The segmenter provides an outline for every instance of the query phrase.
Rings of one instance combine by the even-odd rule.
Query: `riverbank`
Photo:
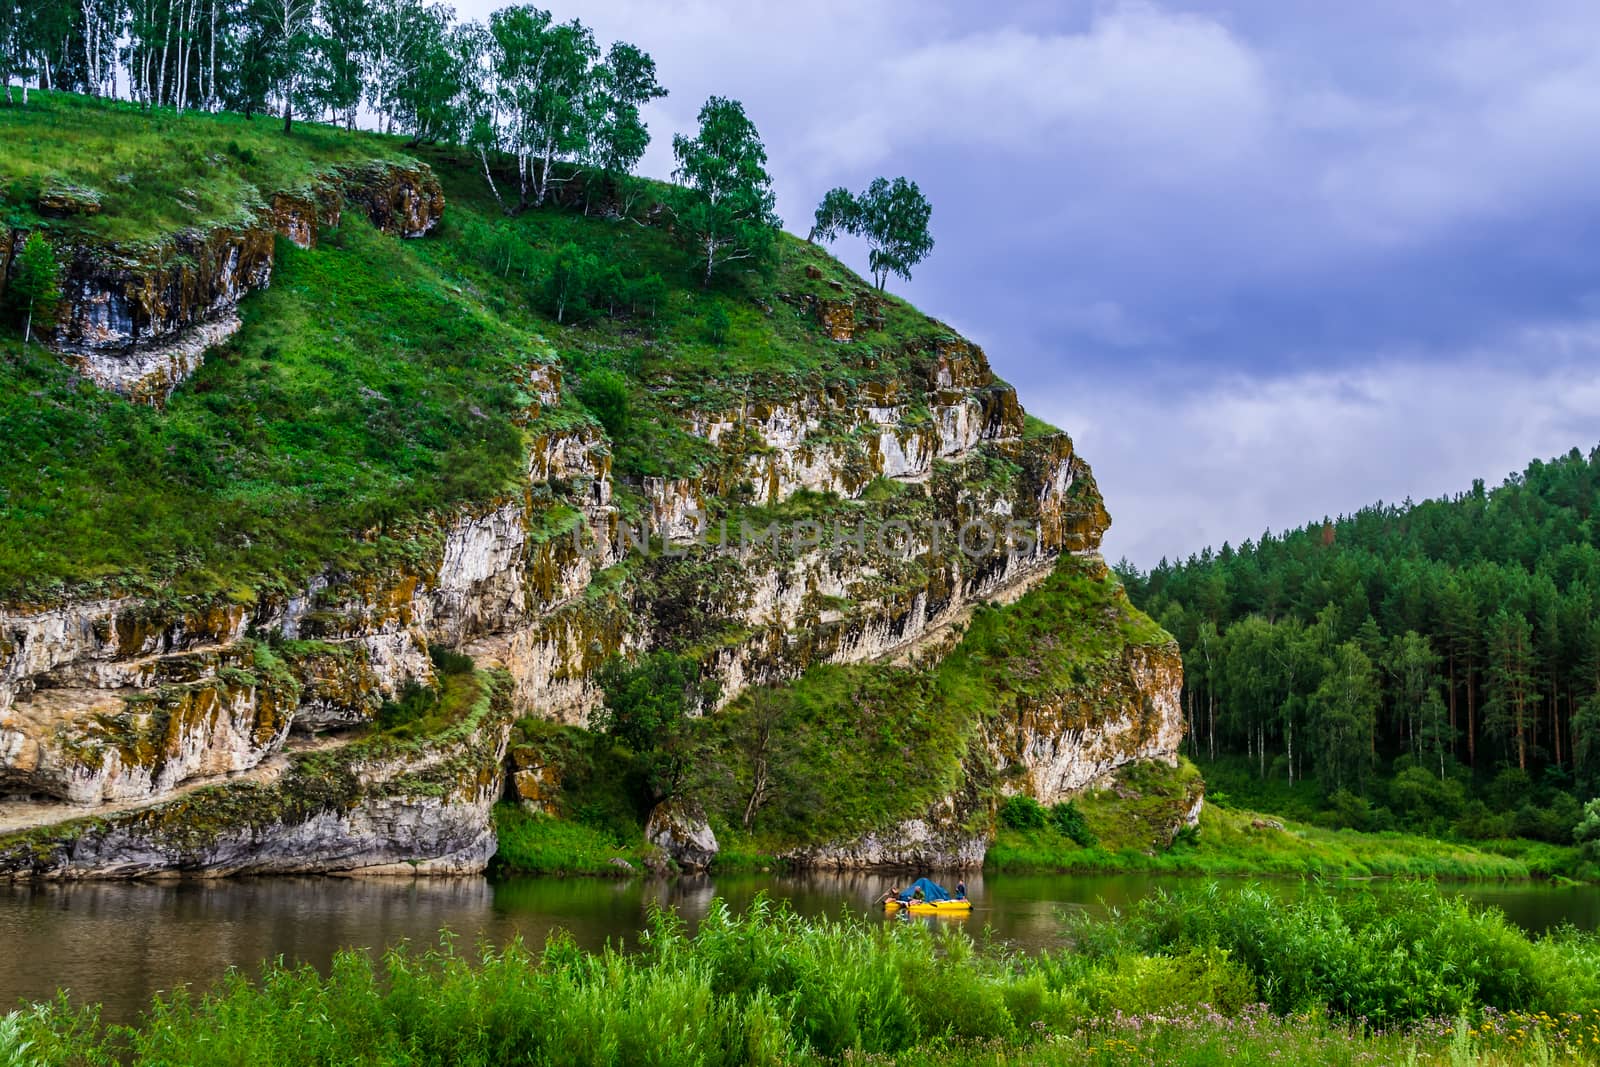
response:
[[[1154,895],[1116,918],[1059,917],[1073,949],[1023,956],[975,944],[956,926],[803,918],[760,897],[741,913],[713,903],[692,938],[674,912],[657,911],[636,950],[582,950],[568,933],[553,933],[540,944],[468,950],[452,936],[425,952],[340,953],[326,972],[269,965],[256,980],[235,973],[204,994],[181,992],[156,999],[138,1024],[125,1030],[103,1025],[96,1010],[56,1002],[13,1014],[0,1029],[0,1063],[74,1064],[121,1058],[132,1063],[658,1063],[748,1064],[821,1062],[1054,1064],[1152,1062],[1360,1062],[1504,1062],[1538,1041],[1557,1055],[1594,1063],[1600,1015],[1579,1015],[1600,990],[1600,942],[1571,932],[1530,939],[1495,910],[1474,907],[1419,882],[1382,894],[1337,894],[1311,887],[1289,898],[1252,887],[1191,886]]]
[[[1093,843],[1081,844],[1051,822],[1024,830],[1002,825],[988,851],[983,870],[1003,874],[1170,874],[1225,877],[1425,877],[1451,881],[1512,882],[1535,881],[1595,882],[1600,874],[1576,849],[1523,840],[1465,844],[1394,832],[1376,833],[1325,829],[1273,816],[1206,805],[1196,833],[1182,833],[1166,848],[1151,843],[1145,823],[1132,819],[1114,802],[1091,798],[1075,803]],[[500,805],[495,816],[500,845],[495,869],[510,874],[616,877],[640,877],[664,867],[664,858],[644,841],[642,833],[525,813],[511,805]],[[778,852],[727,828],[718,831],[723,847],[710,868],[714,874],[743,874],[786,870]]]
[[[988,853],[984,869],[1003,873],[1162,873],[1221,876],[1425,877],[1458,881],[1597,880],[1598,871],[1575,849],[1520,839],[1466,844],[1395,832],[1369,833],[1351,830],[1329,830],[1273,816],[1206,805],[1196,835],[1181,835],[1170,848],[1159,850],[1110,837],[1085,848],[1051,826],[1027,830],[1002,828]],[[1093,810],[1085,804],[1086,819],[1094,826]]]

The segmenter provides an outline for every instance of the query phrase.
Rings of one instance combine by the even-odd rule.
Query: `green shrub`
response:
[[[436,669],[443,674],[456,676],[470,674],[475,670],[475,663],[471,656],[453,651],[441,645],[436,644],[429,647],[430,659]]]
[[[1471,906],[1425,882],[1408,882],[1382,893],[1340,892],[1312,886],[1292,901],[1258,886],[1225,889],[1217,885],[1160,892],[1138,904],[1128,922],[1126,943],[1142,952],[1175,953],[1198,949],[1221,949],[1250,972],[1264,1000],[1276,1011],[1289,1012],[1322,1008],[1379,1023],[1408,1022],[1489,1006],[1494,1008],[1556,1011],[1592,1000],[1594,986],[1586,984],[1600,962],[1600,942],[1577,934],[1534,942],[1497,910]]]
[[[434,690],[414,681],[408,681],[401,690],[398,700],[383,702],[377,714],[377,724],[380,729],[387,732],[405,733],[432,713],[439,705],[439,694]]]
[[[1082,814],[1072,801],[1054,804],[1050,810],[1050,822],[1057,832],[1069,838],[1081,847],[1088,848],[1095,846],[1099,840],[1086,823]]]
[[[1085,982],[1088,1006],[1097,1015],[1150,1013],[1203,1003],[1228,1016],[1259,1000],[1254,978],[1247,968],[1231,959],[1227,950],[1210,946],[1189,948],[1174,955],[1119,955]]]
[[[718,347],[725,345],[729,340],[731,329],[731,321],[726,311],[721,304],[717,303],[713,305],[707,314],[705,320],[704,335],[707,341]]]
[[[628,436],[632,423],[632,410],[627,380],[621,375],[608,369],[596,369],[586,374],[578,390],[579,400],[602,425],[613,441],[619,441]]]
[[[1010,796],[1001,806],[998,813],[999,822],[1004,826],[1019,830],[1043,829],[1047,824],[1047,812],[1033,797],[1023,794]]]
[[[1589,802],[1584,807],[1582,817],[1572,831],[1573,840],[1579,845],[1585,857],[1593,861],[1600,861],[1600,797]]]

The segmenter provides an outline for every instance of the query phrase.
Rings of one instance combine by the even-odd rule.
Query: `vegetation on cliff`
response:
[[[659,913],[638,952],[585,953],[559,932],[537,949],[520,944],[464,954],[449,937],[431,952],[343,953],[327,975],[268,963],[258,980],[236,974],[203,995],[182,991],[160,998],[137,1026],[103,1027],[94,1011],[59,1002],[10,1015],[0,1026],[0,1056],[47,1065],[104,1062],[114,1056],[136,1063],[375,1063],[764,1064],[891,1060],[896,1063],[1359,1062],[1522,1062],[1530,1049],[1567,1060],[1595,1062],[1592,995],[1600,983],[1600,945],[1570,930],[1531,940],[1493,910],[1473,908],[1416,883],[1381,895],[1310,888],[1287,898],[1252,887],[1226,890],[1210,885],[1148,899],[1123,918],[1072,921],[1076,951],[1025,958],[974,944],[960,931],[899,922],[805,920],[760,900],[743,916],[716,905],[691,938],[671,913]]]
[[[1092,479],[1061,433],[1023,414],[976,350],[896,297],[877,292],[814,246],[777,232],[759,269],[715,271],[708,287],[698,249],[684,243],[685,192],[564,169],[539,206],[506,214],[490,182],[520,162],[501,155],[306,126],[291,140],[239,116],[188,114],[165,118],[192,168],[215,155],[219,174],[198,224],[282,227],[272,184],[316,200],[320,177],[360,156],[430,164],[451,206],[423,241],[386,238],[356,209],[276,243],[271,286],[242,300],[243,325],[158,407],[126,402],[80,379],[70,358],[0,342],[0,416],[13,446],[0,460],[0,602],[30,604],[112,593],[199,606],[227,600],[265,615],[323,575],[355,591],[383,626],[405,614],[408,591],[439,569],[445,530],[462,512],[515,501],[530,545],[559,536],[584,521],[564,476],[537,469],[552,441],[578,440],[594,468],[610,472],[620,520],[648,515],[647,478],[686,478],[712,524],[929,520],[1016,498],[1030,522],[1034,482],[1069,474],[1048,550],[1093,544],[1106,520]],[[664,721],[651,718],[601,761],[632,817],[631,828],[581,802],[553,806],[563,820],[607,835],[596,841],[569,836],[538,858],[539,842],[569,828],[504,812],[508,865],[543,870],[563,852],[640,854],[636,830],[652,800],[680,789],[703,798],[715,820],[755,856],[884,829],[960,792],[946,830],[982,834],[998,791],[977,738],[987,720],[1039,698],[1061,701],[1080,722],[1124,706],[1124,651],[1169,640],[1130,607],[1104,569],[1074,561],[1049,580],[1047,591],[1003,612],[980,606],[949,666],[823,666],[856,606],[845,596],[805,605],[773,676],[806,672],[793,686],[765,686],[683,731],[678,747]],[[746,560],[715,539],[698,554],[638,553],[595,576],[572,612],[599,598],[645,613],[655,649],[615,681],[666,656],[694,675],[753,635],[728,605]],[[42,92],[5,119],[19,131],[41,128],[35,166],[1,194],[34,231],[128,249],[172,220],[133,194],[99,198],[96,212],[40,214],[48,173],[76,152],[110,144],[142,119],[125,106]],[[773,448],[738,424],[815,398],[820,422],[806,444],[839,449],[850,494],[755,490],[745,460]],[[872,575],[889,611],[951,602],[952,564],[935,553],[899,555],[865,545],[838,569]],[[872,466],[883,428],[842,413],[841,400],[897,412],[899,442],[933,470],[911,485]],[[379,731],[425,739],[435,726],[426,691],[415,689],[377,712]],[[301,630],[340,639],[371,621],[347,615],[332,589],[317,595]],[[707,129],[680,153],[712,172],[737,153]],[[560,561],[540,558],[527,587],[554,601]],[[935,425],[934,398],[950,395],[959,430]],[[738,417],[719,443],[690,419],[729,419]],[[959,463],[935,452],[950,431]],[[778,723],[784,743],[763,748]],[[641,799],[629,776],[651,783]]]
[[[234,597],[297,586],[326,566],[357,571],[427,549],[428,527],[452,507],[493,498],[516,487],[530,438],[552,427],[586,422],[608,431],[620,476],[701,473],[716,452],[682,425],[682,414],[837,388],[857,391],[919,382],[926,343],[953,335],[892,295],[877,296],[848,346],[832,342],[813,311],[817,300],[846,300],[869,286],[817,248],[778,233],[773,270],[735,273],[704,290],[694,257],[661,220],[647,226],[581,210],[587,187],[576,174],[546,206],[507,218],[489,194],[477,159],[456,148],[414,149],[437,170],[451,207],[426,241],[384,241],[353,211],[308,251],[279,240],[272,286],[243,303],[244,324],[159,411],[126,403],[93,387],[49,353],[0,339],[0,419],[11,443],[0,463],[0,600],[33,600],[110,590]],[[26,109],[0,109],[9,145],[38,157],[0,192],[12,223],[108,240],[153,239],[180,225],[231,222],[262,214],[272,191],[302,189],[328,167],[361,159],[406,157],[395,139],[309,126],[290,139],[236,115],[151,116],[127,105],[41,92]],[[94,215],[39,220],[33,213],[43,175],[64,169],[115,189]],[[572,397],[550,411],[534,406],[529,373],[558,361]],[[576,301],[551,293],[551,280],[575,260],[590,264]],[[177,193],[204,174],[212,182],[190,208]],[[649,186],[647,202],[658,202],[665,187]]]
[[[1600,621],[1594,597],[1600,586],[1600,550],[1593,517],[1600,503],[1600,449],[1585,456],[1576,450],[1547,462],[1536,461],[1492,491],[1481,484],[1447,499],[1384,505],[1160,566],[1148,574],[1123,569],[1132,597],[1184,642],[1188,750],[1203,763],[1209,781],[1237,803],[1331,826],[1380,831],[1394,829],[1487,842],[1517,836],[1570,847],[1582,804],[1600,785]]]
[[[733,846],[729,865],[769,865],[780,852],[845,842],[929,813],[947,797],[957,799],[940,830],[952,835],[989,833],[1008,778],[996,768],[982,738],[988,724],[1033,705],[1068,704],[1085,723],[1114,712],[1126,698],[1112,683],[1130,646],[1170,650],[1170,638],[1129,605],[1114,576],[1098,563],[1065,556],[1046,579],[1012,605],[979,607],[949,654],[930,666],[817,664],[784,685],[753,687],[716,714],[691,719],[682,699],[686,680],[664,667],[660,655],[606,673],[608,709],[600,724],[648,717],[650,728],[602,734],[526,720],[513,741],[513,759],[540,771],[523,796],[555,821],[502,812],[501,860],[513,870],[617,873],[611,858],[639,859],[639,828],[652,805],[670,792],[688,796],[705,806],[720,840]],[[1181,796],[1199,783],[1187,772],[1174,786],[1180,810],[1174,814],[1170,789],[1143,809],[1119,808],[1121,833],[1143,839],[1141,846],[1166,848],[1194,797]],[[597,838],[566,829],[562,822],[577,824]]]

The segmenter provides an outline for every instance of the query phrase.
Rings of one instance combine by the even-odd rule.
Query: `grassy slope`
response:
[[[1201,815],[1199,840],[1156,852],[1145,842],[1101,836],[1101,844],[1085,849],[1052,830],[1002,830],[988,856],[989,868],[1007,872],[1147,872],[1210,875],[1316,875],[1354,877],[1414,875],[1466,880],[1525,879],[1552,873],[1534,857],[1520,858],[1484,848],[1398,833],[1369,834],[1351,830],[1329,830],[1208,804]],[[1090,797],[1077,802],[1093,830],[1123,818],[1117,800]]]
[[[516,482],[524,441],[513,419],[529,400],[519,389],[527,362],[559,358],[572,385],[602,366],[626,375],[635,412],[631,434],[615,443],[619,472],[692,474],[707,457],[706,447],[679,429],[676,416],[688,405],[720,405],[825,386],[889,380],[909,373],[904,344],[949,332],[894,297],[885,301],[886,328],[845,346],[828,342],[810,314],[781,298],[834,293],[827,280],[860,281],[821,251],[786,235],[775,272],[732,277],[710,291],[700,289],[691,261],[663,229],[551,207],[503,222],[472,160],[437,149],[426,154],[448,192],[445,220],[427,240],[384,240],[352,216],[314,252],[281,246],[272,288],[243,302],[244,327],[161,412],[131,406],[80,381],[42,350],[0,339],[0,421],[10,446],[0,457],[0,601],[119,589],[236,596],[301,582],[330,562],[353,568],[401,549],[402,537],[442,508],[490,497]],[[42,93],[28,107],[0,110],[0,207],[13,226],[37,225],[32,204],[53,174],[103,191],[100,215],[46,223],[51,231],[82,231],[102,240],[151,240],[179,226],[238,219],[276,188],[293,187],[334,161],[401,156],[396,140],[303,124],[286,140],[270,120],[224,115],[144,116],[131,108]],[[572,241],[634,279],[659,273],[667,293],[656,312],[559,327],[536,309],[535,279],[500,276],[482,252],[496,222],[539,253]],[[713,341],[710,323],[719,309],[731,324],[725,340]],[[587,420],[577,407],[553,417]]]
[[[1011,606],[981,606],[970,619],[959,643],[936,667],[918,669],[882,665],[814,666],[785,687],[747,692],[722,713],[701,723],[703,751],[693,785],[737,853],[758,864],[776,850],[846,839],[922,813],[943,797],[959,792],[971,830],[986,829],[994,783],[978,742],[981,725],[1027,701],[1050,702],[1093,688],[1101,673],[1114,671],[1126,644],[1166,644],[1170,639],[1128,603],[1114,577],[1097,564],[1067,556],[1044,582]],[[745,835],[742,823],[753,780],[761,717],[773,720],[767,795]]]
[[[43,223],[54,233],[136,245],[146,244],[181,228],[247,221],[272,193],[307,188],[309,177],[334,165],[377,159],[404,159],[398,141],[308,124],[298,127],[293,138],[283,138],[280,123],[265,115],[250,121],[233,114],[179,116],[165,109],[149,112],[134,105],[53,92],[31,94],[28,108],[0,107],[0,187],[6,225],[29,228]],[[40,191],[64,185],[91,193],[101,205],[99,214],[41,221],[35,207]]]

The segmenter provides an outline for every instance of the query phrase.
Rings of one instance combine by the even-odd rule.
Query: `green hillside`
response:
[[[159,410],[131,405],[86,383],[44,349],[0,339],[0,418],[9,446],[0,457],[0,599],[42,600],[75,589],[235,595],[293,586],[328,564],[352,569],[414,550],[432,515],[515,487],[529,440],[553,425],[605,421],[619,475],[695,474],[711,448],[683,431],[676,412],[840,386],[858,389],[911,374],[910,341],[948,335],[948,330],[893,296],[883,295],[881,319],[849,345],[831,344],[803,301],[866,283],[818,248],[782,234],[775,266],[701,287],[695,265],[648,203],[627,220],[584,211],[581,179],[564,187],[563,202],[506,218],[491,197],[475,158],[458,149],[423,152],[443,183],[449,207],[428,239],[403,242],[383,237],[353,211],[310,252],[279,239],[272,287],[243,301],[244,328]],[[303,188],[328,166],[357,159],[406,157],[398,139],[305,125],[286,139],[269,119],[195,113],[151,118],[127,106],[41,92],[26,109],[0,110],[7,148],[0,156],[0,187],[12,226],[38,225],[37,197],[53,180],[100,192],[99,214],[41,221],[54,238],[151,242],[174,226],[248,219],[277,190]],[[558,326],[548,285],[553,259],[576,254],[602,266],[576,322],[569,303]],[[528,369],[558,362],[574,400],[529,422]]]

